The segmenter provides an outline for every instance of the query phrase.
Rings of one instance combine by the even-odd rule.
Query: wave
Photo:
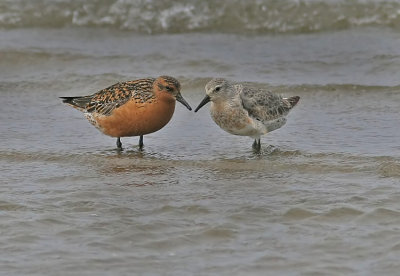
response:
[[[358,27],[385,27],[400,30],[400,1],[346,0],[284,0],[280,1],[272,0],[232,0],[228,1],[208,0],[203,1],[189,0],[166,1],[144,0],[93,0],[89,2],[84,0],[37,0],[33,1],[15,0],[2,0],[0,4],[0,29],[37,27],[44,28],[58,28],[76,26],[87,27],[113,28],[144,33],[176,33],[199,32],[254,33],[302,33],[323,32],[348,29]]]

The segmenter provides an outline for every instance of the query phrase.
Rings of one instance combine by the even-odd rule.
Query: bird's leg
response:
[[[256,138],[252,146],[253,148],[256,152],[260,152],[261,148],[261,142],[259,137],[257,140]]]
[[[116,144],[118,149],[121,150],[122,150],[122,144],[120,140],[120,136],[119,138],[118,136]]]
[[[255,149],[257,148],[257,139],[255,139],[252,145],[252,148]]]
[[[139,142],[139,149],[142,150],[144,145],[143,140],[143,135],[140,135]]]

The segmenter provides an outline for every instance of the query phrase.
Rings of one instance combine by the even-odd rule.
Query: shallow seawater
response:
[[[393,275],[398,273],[400,252],[400,150],[398,70],[400,66],[399,34],[390,30],[370,28],[310,34],[256,35],[203,33],[146,35],[123,31],[90,28],[14,29],[0,30],[0,115],[0,274],[9,275],[327,275]],[[59,96],[86,95],[119,81],[162,74],[174,75],[182,82],[182,95],[195,108],[204,96],[204,85],[212,76],[222,76],[264,87],[286,96],[299,95],[302,99],[289,115],[284,127],[262,138],[262,153],[253,153],[250,138],[230,135],[218,128],[211,119],[206,105],[198,113],[190,112],[178,102],[173,119],[164,129],[144,137],[145,148],[140,152],[137,137],[122,139],[124,151],[116,151],[115,139],[102,135],[77,111],[60,103]]]

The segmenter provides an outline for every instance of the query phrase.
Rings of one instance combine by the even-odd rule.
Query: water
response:
[[[397,1],[173,1],[93,1],[92,5],[78,1],[1,1],[0,9],[0,275],[376,275],[397,275],[399,270],[400,244],[400,184],[399,77],[400,62],[399,5]],[[231,135],[219,129],[211,119],[206,105],[197,113],[190,112],[178,103],[173,119],[164,129],[144,137],[144,152],[139,151],[137,137],[121,139],[125,149],[121,154],[115,150],[115,139],[102,135],[85,120],[81,113],[60,103],[59,96],[86,95],[119,81],[164,74],[175,76],[182,82],[182,95],[195,108],[204,96],[204,86],[211,77],[219,76],[268,88],[285,96],[299,95],[302,99],[290,114],[284,127],[262,138],[262,153],[252,153],[250,138]]]

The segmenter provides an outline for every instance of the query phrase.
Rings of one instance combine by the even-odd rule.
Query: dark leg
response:
[[[143,142],[143,135],[141,135],[139,141],[139,149],[142,150],[144,145]]]
[[[253,147],[254,151],[257,147],[257,139],[255,139],[252,145],[252,149]]]
[[[119,138],[118,136],[116,144],[118,149],[121,150],[122,150],[122,144],[120,140],[120,136]]]
[[[260,139],[255,139],[255,140],[252,146],[253,148],[256,152],[260,152],[261,148],[261,143]]]

